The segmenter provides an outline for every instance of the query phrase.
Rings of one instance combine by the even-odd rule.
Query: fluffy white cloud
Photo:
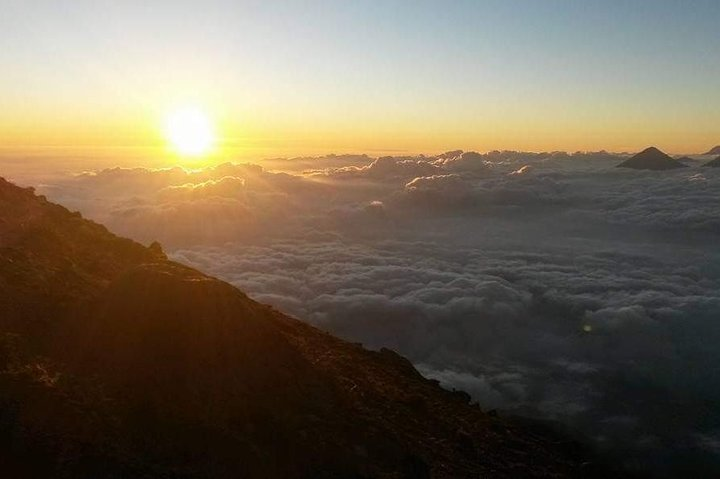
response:
[[[198,198],[216,197],[239,198],[245,195],[245,179],[240,177],[226,176],[219,179],[212,179],[199,183],[187,183],[183,185],[172,185],[162,188],[158,193],[159,198],[164,201],[181,200],[190,200]]]
[[[475,152],[456,152],[460,154],[453,156],[449,156],[454,152],[448,152],[433,163],[449,171],[456,172],[471,172],[475,173],[488,171],[492,165],[486,158],[486,156]]]
[[[381,157],[376,159],[366,166],[350,166],[342,168],[329,169],[316,172],[316,174],[321,174],[340,179],[353,179],[362,178],[385,182],[400,181],[410,178],[423,175],[431,175],[442,171],[440,167],[433,164],[425,158],[401,158],[387,156],[389,157]]]

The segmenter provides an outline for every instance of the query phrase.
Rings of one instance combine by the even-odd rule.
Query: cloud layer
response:
[[[108,225],[113,231],[145,241],[160,240],[173,257],[232,282],[253,296],[332,332],[374,348],[391,347],[410,357],[421,371],[451,387],[466,389],[483,407],[555,420],[592,438],[602,448],[623,458],[628,466],[677,473],[697,467],[720,467],[720,369],[720,292],[720,171],[691,167],[680,171],[646,172],[613,168],[624,158],[606,153],[549,153],[493,152],[486,154],[456,151],[432,157],[396,157],[336,156],[267,161],[266,166],[229,164],[192,172],[182,170],[116,169],[59,179],[41,189],[46,195]]]

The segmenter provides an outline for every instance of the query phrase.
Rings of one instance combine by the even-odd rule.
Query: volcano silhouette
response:
[[[644,170],[667,170],[687,167],[688,166],[674,159],[660,150],[654,147],[649,147],[620,164],[616,167]]]

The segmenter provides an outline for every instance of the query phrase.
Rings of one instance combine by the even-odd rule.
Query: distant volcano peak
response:
[[[666,170],[686,167],[688,166],[674,159],[654,146],[651,146],[618,165],[618,167],[627,168],[647,170]]]
[[[664,155],[666,154],[656,147],[652,146],[650,146],[638,154],[660,154]]]

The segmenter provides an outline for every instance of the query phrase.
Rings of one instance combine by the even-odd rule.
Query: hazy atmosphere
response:
[[[169,258],[232,284],[257,301],[370,350],[391,349],[408,358],[420,373],[449,389],[465,390],[483,410],[497,410],[501,416],[540,419],[584,443],[622,469],[652,477],[717,477],[720,464],[720,169],[705,166],[720,155],[720,34],[718,1],[535,1],[141,2],[0,0],[0,175],[145,246],[158,241]],[[616,167],[651,145],[665,152],[647,153],[649,166]]]

